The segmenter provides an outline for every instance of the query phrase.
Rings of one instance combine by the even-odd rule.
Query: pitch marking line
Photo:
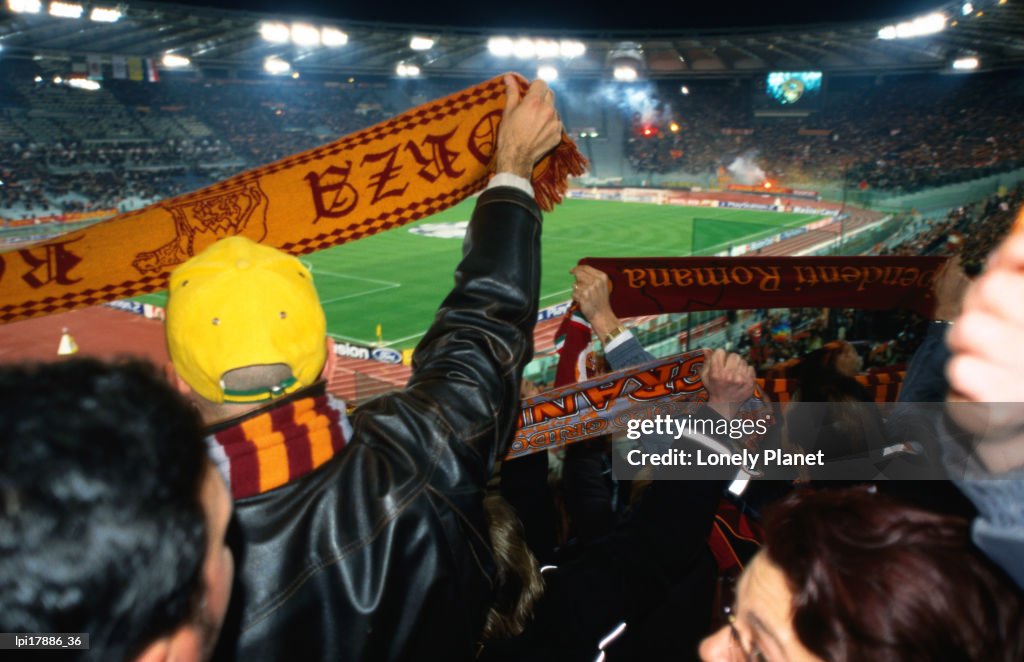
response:
[[[374,279],[342,273],[329,271],[320,269],[315,269],[311,262],[303,261],[303,265],[315,276],[328,276],[340,279],[360,281],[383,286],[349,294],[321,300],[321,305],[325,306],[336,302],[368,295],[401,287],[403,285],[397,282]]]

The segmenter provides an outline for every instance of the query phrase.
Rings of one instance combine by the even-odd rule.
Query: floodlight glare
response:
[[[540,59],[547,59],[559,57],[560,52],[560,47],[558,42],[552,40],[538,39],[535,44],[536,57]]]
[[[348,37],[347,33],[332,27],[324,27],[321,31],[321,41],[324,46],[331,47],[337,47],[344,46],[348,41]]]
[[[681,95],[689,95],[690,91],[688,87],[688,86],[683,85],[685,86],[681,86],[680,91]]]
[[[636,69],[631,66],[624,66],[616,66],[613,72],[613,76],[615,80],[627,82],[636,80],[638,75]]]
[[[396,72],[399,77],[414,77],[420,75],[420,69],[418,65],[412,64],[407,64],[405,61],[397,63],[396,68]]]
[[[944,30],[946,26],[947,18],[944,14],[936,12],[913,20],[883,27],[878,31],[878,38],[887,40],[894,39],[914,38],[940,32]]]
[[[312,25],[300,23],[294,23],[291,28],[291,39],[294,44],[301,46],[315,46],[320,44],[321,40],[320,31]]]
[[[559,72],[554,66],[548,65],[543,65],[537,68],[537,78],[538,78],[547,82],[551,82],[558,79]]]
[[[162,59],[162,63],[165,67],[172,68],[180,68],[189,66],[191,63],[190,59],[187,57],[172,53],[165,53]]]
[[[962,15],[967,16],[974,12],[974,8],[972,2],[964,2],[961,8]]]
[[[579,57],[585,54],[586,48],[582,42],[573,40],[562,40],[559,45],[560,55],[565,58],[572,58]]]
[[[38,14],[41,10],[41,4],[40,0],[8,0],[7,5],[10,10],[15,13],[25,13]]]
[[[282,75],[288,73],[291,69],[290,63],[273,56],[265,58],[264,65],[264,71],[273,75]]]
[[[491,54],[500,57],[506,57],[512,54],[513,50],[513,43],[511,39],[507,37],[493,37],[488,40],[488,48]]]
[[[118,21],[122,16],[121,11],[115,8],[94,7],[91,11],[90,16],[90,20],[97,22],[113,23]]]
[[[410,41],[409,47],[413,50],[422,51],[431,49],[434,45],[434,41],[432,38],[419,36],[413,36]]]
[[[976,70],[979,66],[980,62],[977,57],[970,56],[955,59],[952,64],[953,70],[965,71]]]
[[[290,31],[288,27],[282,23],[276,22],[265,22],[260,25],[260,33],[263,39],[269,42],[276,43],[286,43],[290,38]]]
[[[521,38],[516,40],[513,47],[513,55],[519,59],[529,59],[535,57],[536,49],[534,42],[530,39],[526,38]]]
[[[101,87],[99,82],[83,78],[72,78],[67,80],[67,85],[74,88],[89,91],[97,91]]]
[[[70,18],[76,19],[81,17],[84,10],[82,5],[62,2],[51,2],[49,8],[49,14],[55,17]]]

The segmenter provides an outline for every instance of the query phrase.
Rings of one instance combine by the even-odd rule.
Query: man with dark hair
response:
[[[195,413],[151,366],[140,363],[109,365],[90,359],[74,359],[62,363],[0,367],[0,571],[0,631],[11,633],[88,633],[90,659],[201,660],[209,657],[226,610],[233,572],[233,559],[223,540],[232,507],[222,480],[205,456],[201,424]]]
[[[183,389],[198,405],[208,426],[210,453],[230,485],[241,533],[239,579],[220,654],[248,660],[285,659],[297,653],[310,660],[472,659],[493,594],[494,563],[489,547],[483,504],[484,487],[496,459],[506,452],[517,419],[521,373],[531,357],[539,284],[540,210],[531,195],[530,175],[535,164],[560,141],[561,129],[549,88],[538,80],[521,99],[515,78],[506,77],[508,97],[495,152],[497,174],[476,203],[452,289],[413,355],[414,372],[406,388],[362,405],[349,423],[342,404],[325,393],[333,355],[311,273],[295,258],[238,236],[220,241],[183,264],[171,275],[166,326],[169,352]]]

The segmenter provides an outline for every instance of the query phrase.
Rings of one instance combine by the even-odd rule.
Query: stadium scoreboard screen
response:
[[[762,107],[769,107],[813,110],[819,106],[822,94],[823,76],[821,71],[769,72],[764,79],[764,89],[758,105]]]

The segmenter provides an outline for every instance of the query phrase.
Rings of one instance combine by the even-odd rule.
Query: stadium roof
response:
[[[879,39],[880,29],[915,16],[765,27],[677,29],[507,29],[359,21],[164,3],[83,1],[83,18],[59,18],[46,14],[51,0],[43,0],[40,14],[14,13],[9,7],[34,0],[8,0],[0,13],[0,58],[46,56],[82,59],[87,55],[161,58],[167,52],[190,58],[193,67],[246,71],[259,70],[268,56],[289,62],[293,71],[332,76],[394,75],[399,62],[417,66],[423,77],[444,76],[487,77],[513,68],[531,76],[539,63],[555,65],[561,78],[608,78],[616,64],[629,63],[646,78],[733,77],[775,70],[822,70],[829,73],[871,73],[950,70],[953,60],[968,56],[979,58],[981,70],[1024,66],[1024,2],[1018,0],[950,1],[935,8],[945,15],[944,30],[923,37]],[[261,24],[277,21],[291,31],[295,23],[344,31],[348,43],[335,47],[268,42],[260,35]],[[510,38],[512,51],[553,48],[556,55],[543,60],[494,55],[488,48],[488,39],[501,36]],[[93,7],[116,7],[124,13],[117,22],[93,22],[88,17]],[[569,58],[557,55],[556,45],[567,38],[585,44],[585,54]],[[430,49],[413,50],[409,38],[418,35],[434,40]]]

